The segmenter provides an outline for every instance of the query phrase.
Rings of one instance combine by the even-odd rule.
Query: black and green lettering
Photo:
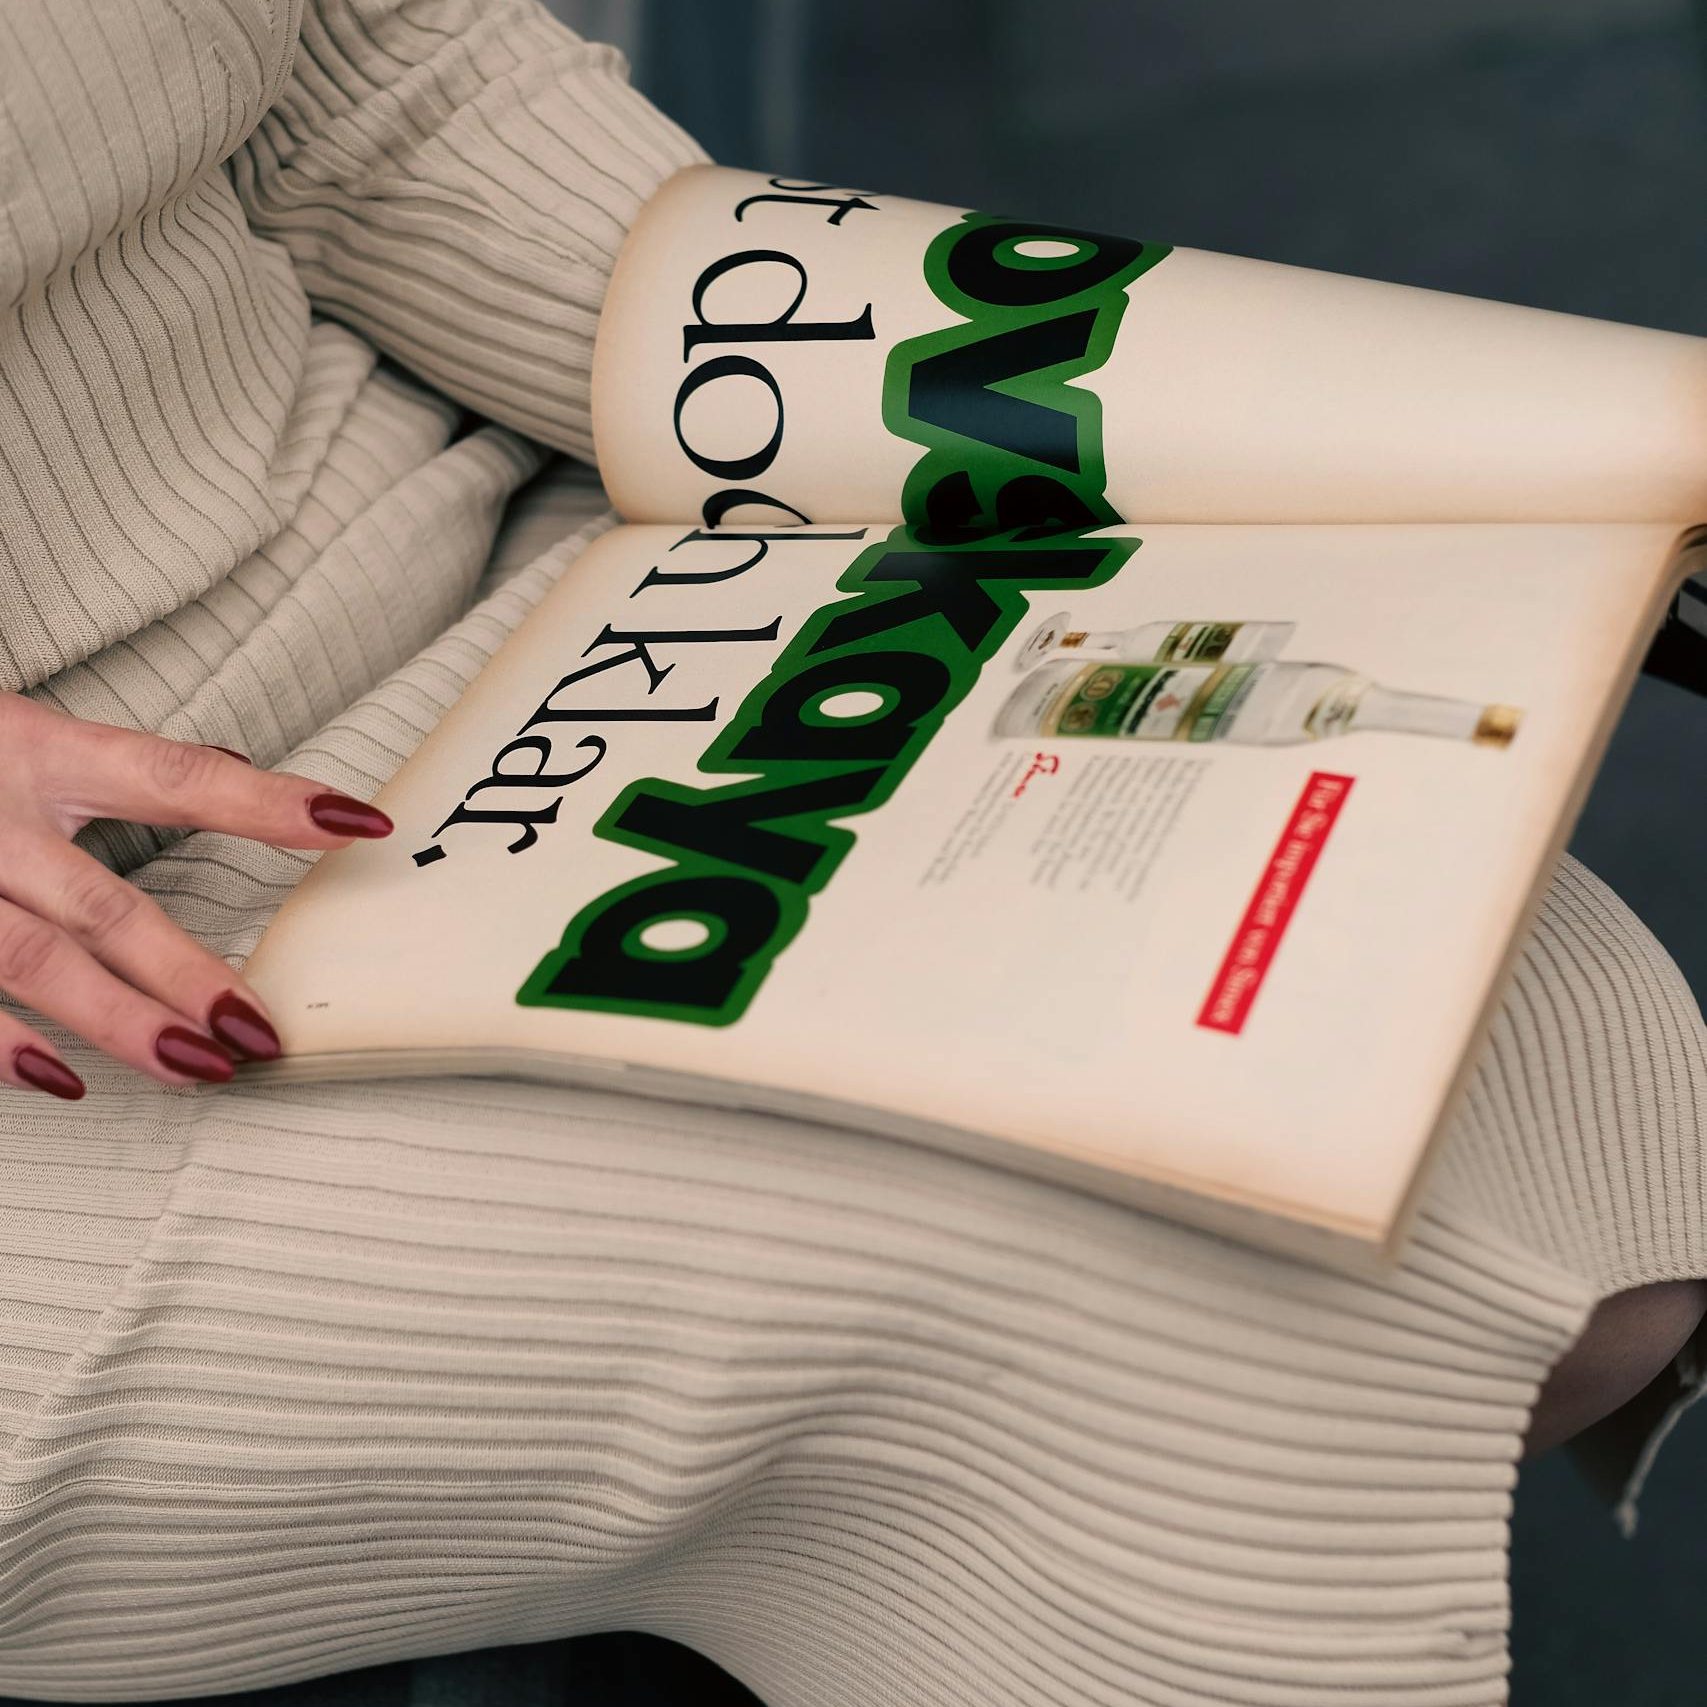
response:
[[[925,256],[926,279],[958,323],[896,346],[885,365],[884,416],[890,430],[922,447],[901,498],[906,523],[863,552],[838,581],[839,598],[812,615],[699,759],[704,785],[643,778],[625,788],[594,826],[598,836],[660,858],[659,869],[601,895],[580,910],[519,991],[517,1001],[721,1025],[738,1019],[857,839],[847,821],[881,807],[1026,613],[1031,592],[1091,588],[1112,578],[1140,541],[1086,535],[1119,519],[1106,499],[1099,400],[1071,382],[1107,360],[1133,282],[1167,253],[1164,247],[971,214],[938,236]],[[731,342],[742,327],[707,327],[701,316],[687,340]],[[766,445],[744,464],[719,464],[713,472],[743,479],[775,450]],[[766,335],[785,334],[800,296]],[[743,371],[736,355],[699,370]],[[835,335],[867,335],[864,318]]]

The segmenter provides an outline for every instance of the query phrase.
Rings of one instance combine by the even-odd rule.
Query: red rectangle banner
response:
[[[1196,1021],[1199,1026],[1235,1035],[1241,1032],[1320,853],[1354,782],[1352,777],[1318,772],[1310,776],[1265,868]]]

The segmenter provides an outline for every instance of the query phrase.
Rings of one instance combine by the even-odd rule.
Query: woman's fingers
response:
[[[173,924],[153,900],[73,845],[44,832],[0,837],[0,896],[59,929],[112,972],[215,1037],[233,1053],[249,1059],[274,1059],[280,1054],[280,1043],[257,997],[220,959]]]
[[[380,811],[304,777],[260,770],[215,747],[177,741],[59,715],[29,702],[14,702],[6,708],[7,727],[0,730],[7,743],[27,742],[37,792],[56,828],[69,835],[97,817],[162,826],[216,830],[285,847],[319,849],[390,833],[391,821]]]
[[[19,1089],[45,1093],[63,1100],[79,1100],[85,1093],[85,1085],[42,1037],[12,1015],[0,1013],[0,1079]]]
[[[102,1051],[168,1084],[223,1082],[233,1075],[233,1056],[268,1060],[280,1054],[280,1042],[255,994],[216,957],[175,926],[155,903],[67,840],[92,819],[103,817],[175,827],[216,830],[288,847],[320,849],[391,832],[385,814],[303,777],[259,772],[237,753],[77,720],[16,695],[0,694],[0,992],[61,1023]],[[11,1013],[0,1012],[0,1083],[70,1098],[84,1094],[80,1080],[44,1039]]]
[[[185,1024],[183,1015],[122,981],[56,925],[8,901],[0,900],[0,990],[77,1032],[96,1047],[166,1083],[223,1082],[233,1075],[232,1057],[213,1038]]]

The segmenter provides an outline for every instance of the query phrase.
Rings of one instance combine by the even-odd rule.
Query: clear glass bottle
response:
[[[1230,664],[1080,663],[1068,660],[1042,664],[1017,685],[997,715],[994,735],[1036,740],[1070,736],[1269,745],[1299,744],[1370,730],[1422,734],[1502,747],[1511,742],[1522,716],[1516,708],[1385,688],[1338,664],[1264,660]]]
[[[1026,639],[1015,660],[1016,668],[1024,672],[1053,657],[1112,658],[1169,663],[1250,661],[1277,657],[1297,627],[1293,622],[1203,619],[1154,621],[1119,631],[1089,631],[1073,627],[1070,614],[1062,611],[1040,623]]]

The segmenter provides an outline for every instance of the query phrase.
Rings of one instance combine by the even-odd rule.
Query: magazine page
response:
[[[865,1126],[959,1146],[1221,1227],[1228,1204],[1374,1248],[1389,1239],[1517,930],[1662,597],[1674,530],[1657,524],[1178,527],[927,543],[910,530],[852,526],[740,531],[621,526],[589,548],[379,798],[398,833],[327,856],[288,902],[249,966],[299,1071],[544,1070],[759,1106],[834,1111]]]
[[[1036,517],[1074,522],[1622,519],[1696,521],[1707,509],[1707,341],[1587,319],[729,169],[695,166],[675,175],[643,211],[619,258],[594,354],[593,405],[600,466],[619,511],[631,520],[879,520],[1011,526]]]

